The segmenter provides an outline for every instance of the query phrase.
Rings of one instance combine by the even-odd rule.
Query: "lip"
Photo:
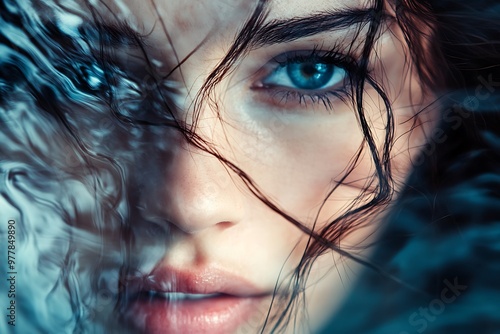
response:
[[[214,267],[207,267],[197,270],[180,270],[166,265],[155,269],[151,274],[137,277],[126,277],[121,288],[121,294],[125,303],[122,314],[125,320],[142,333],[158,334],[163,333],[196,333],[200,334],[223,333],[235,333],[241,327],[258,311],[263,301],[271,294],[262,290],[243,278],[222,269]],[[208,297],[191,299],[176,298],[181,294],[205,295]],[[253,323],[254,327],[260,323]]]

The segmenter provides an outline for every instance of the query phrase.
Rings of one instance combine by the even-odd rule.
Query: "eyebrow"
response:
[[[378,17],[382,18],[384,14],[378,13],[371,7],[366,9],[351,9],[337,10],[315,13],[309,16],[303,17],[297,17],[286,19],[272,20],[261,27],[257,27],[251,39],[250,44],[255,47],[261,47],[275,44],[284,43],[311,36],[328,31],[335,31],[370,22]]]

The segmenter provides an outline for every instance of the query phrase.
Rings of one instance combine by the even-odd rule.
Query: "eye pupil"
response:
[[[317,73],[316,68],[314,65],[310,64],[304,64],[302,67],[301,71],[302,73],[305,77],[309,78],[315,74]]]
[[[287,73],[293,83],[298,87],[302,89],[310,89],[308,90],[317,89],[323,87],[327,83],[328,83],[332,76],[334,71],[334,66],[330,64],[321,63],[315,62],[304,62],[302,63],[295,63],[287,65]]]

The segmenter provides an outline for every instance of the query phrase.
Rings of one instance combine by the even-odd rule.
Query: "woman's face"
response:
[[[171,87],[168,98],[179,120],[192,128],[209,147],[247,174],[265,198],[292,218],[317,231],[341,215],[367,188],[373,190],[377,183],[372,155],[365,141],[355,104],[352,100],[354,65],[361,57],[369,25],[340,24],[339,18],[349,9],[363,11],[369,7],[366,1],[347,0],[325,1],[276,0],[269,3],[269,14],[253,33],[248,49],[202,100],[195,100],[204,82],[234,45],[236,36],[256,7],[253,1],[156,0],[152,1],[124,0],[120,2],[106,0],[95,7],[103,22],[110,27],[124,21],[145,38],[145,50],[131,43],[113,46],[115,56],[122,67],[156,90],[151,78],[169,77],[162,84]],[[152,129],[155,145],[137,152],[128,163],[134,191],[132,197],[138,219],[130,218],[134,240],[130,266],[141,273],[142,284],[125,283],[133,294],[149,295],[130,299],[124,312],[133,327],[149,333],[221,333],[242,331],[250,326],[254,330],[263,323],[277,285],[277,299],[270,315],[280,314],[279,296],[285,296],[292,272],[299,264],[309,236],[260,200],[236,173],[219,159],[190,143],[173,128]],[[406,45],[397,24],[385,23],[375,43],[370,58],[369,75],[384,88],[393,109],[395,125],[395,142],[391,152],[391,160],[396,186],[406,177],[413,157],[423,143],[433,118],[425,112],[415,116],[430,101],[409,67]],[[305,290],[307,317],[299,313],[299,326],[318,327],[337,305],[355,277],[356,264],[329,252],[315,262]],[[366,120],[380,152],[385,141],[387,112],[383,99],[368,82],[364,87],[363,106]],[[376,231],[381,219],[374,216],[363,222],[363,227],[337,241],[342,248],[361,245]],[[131,141],[134,134],[116,131],[119,142]],[[356,206],[366,203],[371,197],[367,194]],[[157,233],[146,233],[154,224]]]

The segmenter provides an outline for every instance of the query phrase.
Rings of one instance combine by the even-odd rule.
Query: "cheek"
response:
[[[235,150],[231,151],[242,169],[250,175],[266,196],[273,199],[283,210],[307,225],[312,224],[322,203],[334,187],[339,186],[328,199],[321,212],[320,221],[330,221],[346,210],[347,206],[360,197],[366,190],[371,191],[378,185],[374,160],[370,149],[367,144],[355,112],[348,106],[344,105],[329,114],[306,114],[299,116],[284,115],[284,117],[272,116],[265,122],[254,121],[245,123],[243,131],[230,133],[231,145]],[[404,101],[399,99],[394,105],[395,143],[391,150],[391,164],[393,175],[397,181],[404,179],[411,168],[412,158],[424,141],[423,126],[410,131],[414,124],[408,120],[411,116],[409,112],[401,113],[401,106]],[[365,96],[365,117],[380,157],[386,141],[387,116],[384,105],[377,93],[368,91]]]
[[[345,106],[331,113],[304,115],[295,118],[291,116],[285,120],[266,122],[266,125],[249,123],[239,136],[231,136],[239,139],[232,142],[241,168],[247,172],[268,197],[274,199],[280,207],[295,218],[307,224],[313,221],[320,206],[330,191],[344,176],[362,144],[363,136],[354,113]],[[360,195],[360,191],[373,170],[369,154],[364,153],[354,169],[340,187],[332,195],[322,213],[326,218],[336,214],[347,204]]]

